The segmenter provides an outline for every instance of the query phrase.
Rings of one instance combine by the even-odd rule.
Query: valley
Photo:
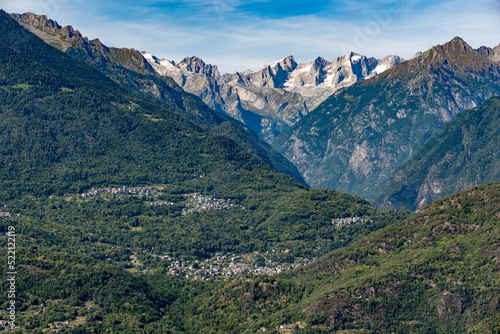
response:
[[[328,61],[320,57],[309,63],[296,63],[292,55],[254,71],[220,74],[217,66],[206,63],[198,57],[187,57],[179,63],[132,49],[107,48],[99,41],[89,41],[70,26],[62,27],[46,17],[27,13],[12,16],[27,29],[73,57],[81,59],[102,71],[122,87],[171,107],[171,90],[190,92],[197,96],[210,107],[220,112],[194,110],[192,105],[201,106],[200,102],[175,103],[176,110],[215,134],[221,134],[235,140],[272,167],[293,177],[304,185],[328,188],[360,196],[373,203],[382,195],[386,183],[399,168],[419,151],[432,136],[460,112],[478,106],[489,98],[500,94],[498,53],[500,46],[473,49],[458,37],[443,45],[437,45],[407,61],[397,56],[388,56],[380,60],[353,53]],[[481,183],[471,180],[467,185],[473,186]],[[235,120],[242,122],[248,129],[243,128]],[[496,181],[491,176],[483,181]],[[121,68],[130,71],[126,76]],[[162,78],[162,84],[154,76]],[[459,190],[466,189],[465,183]],[[264,140],[272,144],[273,149]]]
[[[7,255],[9,232],[15,229],[15,264],[0,263],[3,272],[16,272],[15,327],[8,324],[8,284],[0,284],[2,328],[12,333],[339,333],[498,333],[500,329],[500,200],[498,134],[500,82],[499,47],[475,49],[458,37],[407,60],[392,55],[378,60],[353,52],[329,61],[320,57],[309,63],[297,63],[292,55],[256,70],[221,75],[217,67],[192,56],[177,63],[129,48],[108,47],[98,39],[89,40],[70,26],[63,27],[48,17],[31,13],[13,14],[0,10],[0,217],[0,250]]]

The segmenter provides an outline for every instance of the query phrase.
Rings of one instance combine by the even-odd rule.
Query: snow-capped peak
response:
[[[274,67],[278,65],[279,63],[284,61],[286,59],[284,58],[281,59],[265,66],[266,67]]]
[[[266,65],[262,67],[259,71],[265,70],[267,68],[274,68],[279,64],[283,65],[282,66],[280,66],[286,70],[290,69],[293,70],[296,66],[296,64],[293,56],[288,56],[279,60]]]
[[[145,51],[142,51],[141,53],[143,57],[149,61],[151,60],[153,61],[155,60],[153,55],[149,52]]]
[[[357,61],[361,60],[362,56],[361,58],[361,55],[355,54],[353,54],[350,59],[352,60],[350,61]]]

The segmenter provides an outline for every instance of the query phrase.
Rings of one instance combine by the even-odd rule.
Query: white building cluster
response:
[[[354,216],[356,217],[352,217],[338,218],[332,219],[332,224],[333,224],[340,227],[340,226],[349,225],[357,223],[373,223],[373,220],[370,220],[368,216],[362,217]]]

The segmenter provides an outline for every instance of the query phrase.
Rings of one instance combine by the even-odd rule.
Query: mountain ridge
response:
[[[10,15],[25,28],[36,35],[50,45],[68,54],[72,57],[91,65],[99,70],[121,86],[133,93],[169,108],[201,127],[214,133],[226,136],[234,140],[263,161],[277,170],[293,177],[305,185],[307,185],[295,167],[266,143],[241,123],[224,114],[212,110],[191,94],[185,92],[169,77],[161,77],[144,57],[141,53],[133,49],[121,48],[108,48],[97,39],[90,41],[70,26],[62,27],[46,17],[30,13]],[[203,71],[212,70],[216,73],[216,69],[208,67]],[[188,67],[190,66],[186,60],[182,65]],[[199,66],[197,70],[203,70]],[[72,34],[67,34],[68,30]]]
[[[362,196],[372,201],[383,191],[383,186],[395,170],[411,157],[415,152],[445,124],[461,111],[476,107],[488,98],[500,95],[500,65],[479,54],[458,37],[443,45],[434,47],[413,59],[399,64],[376,76],[337,91],[317,108],[284,132],[274,141],[273,146],[294,163],[311,186],[329,188]]]
[[[57,48],[64,52],[71,48],[76,46],[80,49],[85,51],[88,56],[92,58],[94,62],[102,62],[104,67],[108,62],[114,65],[119,65],[142,74],[154,74],[155,72],[153,68],[142,56],[139,52],[133,49],[121,48],[109,48],[102,44],[99,39],[90,40],[79,32],[69,25],[63,27],[56,22],[50,19],[45,15],[37,15],[33,13],[25,13],[23,14],[12,14],[10,15],[24,27],[39,37],[46,40],[48,44]],[[50,38],[50,36],[56,36],[60,38]]]
[[[297,122],[330,95],[340,88],[349,86],[354,83],[374,76],[403,61],[399,56],[388,56],[381,60],[367,57],[353,53],[337,58],[331,62],[319,57],[308,63],[298,64],[292,56],[288,56],[282,59],[263,66],[257,71],[248,70],[241,72],[220,74],[208,75],[196,70],[191,71],[186,67],[164,59],[159,59],[147,51],[141,52],[159,74],[171,76],[185,90],[198,96],[206,103],[213,108],[224,112],[245,123],[268,142],[272,142],[277,135]],[[201,59],[195,56],[182,61],[197,62],[199,68],[216,68],[216,66],[207,64]]]

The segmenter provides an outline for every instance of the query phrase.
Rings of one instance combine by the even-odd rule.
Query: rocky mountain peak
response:
[[[179,71],[175,66],[176,66],[175,62],[164,58],[160,59],[155,56],[149,52],[143,51],[141,53],[144,58],[153,67],[155,71],[161,75],[166,75],[171,74],[171,70],[173,69],[177,69]]]
[[[492,52],[493,50],[496,54],[500,54],[500,44],[498,44],[498,45],[492,48]]]
[[[297,64],[293,56],[289,55],[291,56],[286,57],[283,59],[278,63],[284,71],[288,71],[286,72],[293,71],[297,66]]]
[[[482,46],[476,50],[476,51],[484,57],[487,58],[492,61],[499,62],[500,62],[500,44],[492,48],[484,46]]]
[[[145,51],[142,51],[141,53],[145,59],[149,61],[152,60],[156,62],[157,60],[158,62],[158,58],[153,55],[149,52]]]
[[[298,64],[295,61],[293,56],[288,56],[272,63],[268,64],[264,66],[256,72],[267,72],[272,74],[270,75],[275,75],[281,72],[287,72],[287,73],[292,71],[296,68]]]
[[[461,55],[466,54],[472,52],[476,52],[473,48],[468,45],[464,40],[459,37],[455,37],[449,42],[443,45],[442,48],[446,54],[451,55]]]
[[[103,52],[109,52],[109,51],[108,47],[103,44],[102,43],[97,37],[96,39],[91,40],[88,42],[100,51]]]
[[[284,85],[287,80],[288,76],[297,66],[297,64],[292,56],[289,56],[274,62],[266,65],[260,69],[256,72],[249,74],[251,80],[255,82],[260,86],[266,86],[274,88],[284,88],[283,84]]]
[[[467,67],[477,69],[481,66],[485,59],[475,50],[467,44],[464,40],[459,37],[455,37],[448,43],[441,45],[434,46],[423,54],[422,59],[429,65],[442,65],[463,67]]]
[[[325,59],[322,57],[317,57],[314,61],[315,66],[316,68],[321,67],[323,67],[329,64],[329,62]]]
[[[210,77],[217,78],[221,77],[218,69],[216,65],[207,64],[201,59],[195,56],[192,57],[187,57],[182,60],[178,65],[179,68],[184,69],[190,72],[195,73],[203,74]]]
[[[381,60],[381,63],[388,64],[390,65],[390,67],[394,66],[398,64],[403,61],[405,60],[396,55],[390,55],[385,57]]]
[[[78,38],[83,38],[81,34],[78,30],[74,30],[72,26],[68,26],[62,27],[55,21],[48,19],[46,15],[39,15],[29,12],[21,14],[11,14],[11,16],[18,21],[22,21],[42,31],[52,34],[60,34],[63,38],[67,39],[71,39],[76,36]]]
[[[350,52],[349,56],[348,54],[348,59],[353,62],[355,62],[359,61],[363,58],[367,58],[366,57],[358,54],[354,52]]]

